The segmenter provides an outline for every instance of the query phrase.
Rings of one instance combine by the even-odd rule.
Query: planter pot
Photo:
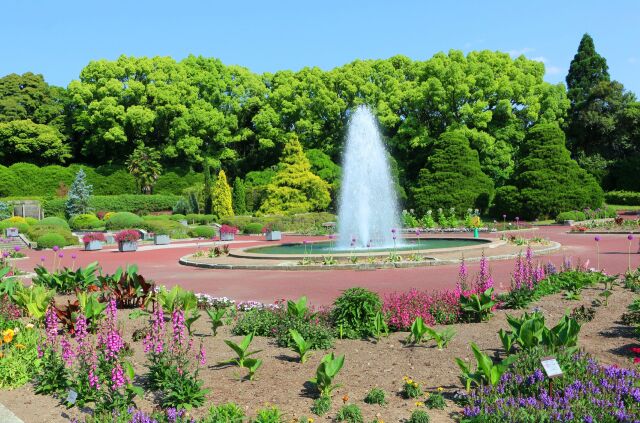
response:
[[[95,240],[84,244],[85,246],[85,251],[94,251],[101,250],[102,248],[102,242],[97,240]]]
[[[220,236],[221,241],[233,241],[235,237],[235,234],[231,233],[221,233]]]
[[[266,240],[269,241],[277,241],[281,240],[282,236],[281,231],[272,231],[266,233]]]
[[[166,245],[170,244],[170,236],[165,234],[161,234],[161,235],[156,234],[154,237],[154,244],[157,245]]]
[[[119,242],[118,244],[118,248],[120,252],[129,252],[136,251],[138,247],[138,245],[137,241],[127,241],[123,242]]]
[[[9,237],[18,237],[19,232],[18,228],[6,228],[6,236]]]

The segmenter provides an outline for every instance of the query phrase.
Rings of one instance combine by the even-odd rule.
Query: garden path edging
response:
[[[1,403],[0,404],[0,422],[5,423],[25,423],[20,419],[12,412]]]

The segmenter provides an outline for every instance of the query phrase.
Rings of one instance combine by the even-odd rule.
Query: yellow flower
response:
[[[417,388],[419,385],[416,381],[415,383],[414,381],[413,386]]]
[[[15,346],[15,348],[22,350],[23,350],[27,347],[23,344],[17,343]]]
[[[415,406],[418,407],[424,407],[424,403],[419,401],[415,403]]]
[[[413,382],[413,380],[411,379],[407,379],[406,382],[408,384],[412,384]]]
[[[309,423],[313,423],[314,421],[314,419],[312,418],[308,418],[307,421]]]
[[[444,388],[443,387],[439,387],[437,388],[438,392],[443,392],[444,390]]]
[[[403,380],[406,381],[409,379],[408,376],[404,375],[406,376],[403,376]]]
[[[3,339],[3,341],[6,343],[10,343],[12,340],[15,334],[14,330],[12,329],[7,329],[2,333]]]

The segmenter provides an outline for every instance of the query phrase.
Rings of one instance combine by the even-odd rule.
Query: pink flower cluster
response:
[[[421,317],[427,325],[432,325],[436,323],[454,323],[458,318],[460,314],[460,305],[459,294],[454,291],[445,291],[433,293],[413,289],[407,292],[393,293],[384,296],[383,311],[388,316],[388,324],[391,328],[399,330],[407,330],[417,317]]]
[[[540,281],[545,278],[545,269],[540,263],[534,264],[533,259],[533,252],[530,246],[527,249],[525,258],[523,259],[521,254],[519,254],[516,260],[514,272],[512,275],[511,286],[511,290],[518,290],[524,288],[531,290],[533,290]]]
[[[161,305],[156,304],[152,317],[152,326],[151,331],[147,334],[143,340],[144,350],[145,354],[151,352],[154,354],[161,354],[164,350],[164,333],[165,327],[163,310]]]

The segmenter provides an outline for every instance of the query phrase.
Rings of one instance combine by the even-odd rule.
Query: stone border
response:
[[[0,421],[4,423],[22,423],[24,422],[20,419],[10,410],[1,403],[0,404]]]
[[[231,251],[229,255],[231,257],[263,260],[275,260],[294,261],[308,259],[316,259],[320,260],[325,257],[330,256],[337,260],[341,259],[346,260],[353,256],[365,259],[369,257],[379,258],[384,257],[388,257],[392,250],[373,252],[348,252],[333,254],[263,254],[255,252],[249,252],[248,250],[261,248],[266,246],[251,246]],[[476,245],[457,247],[431,249],[399,250],[394,253],[400,256],[410,256],[416,254],[421,254],[426,256],[445,252],[466,251],[477,249],[494,248],[506,244],[506,241],[500,239],[484,238],[470,238],[483,242]],[[455,238],[440,237],[436,238],[423,238],[426,240],[460,240],[465,238]],[[316,241],[309,244],[317,243],[325,241]],[[279,245],[284,245],[288,243],[280,243]],[[409,239],[418,239],[413,237]]]
[[[324,265],[302,265],[292,262],[285,262],[275,265],[259,264],[255,265],[251,264],[242,264],[204,263],[191,259],[191,255],[180,257],[179,261],[180,265],[209,269],[242,270],[269,270],[300,271],[311,270],[316,271],[321,270],[325,271],[334,270],[372,270],[381,269],[404,268],[427,267],[460,263],[459,259],[451,260],[443,260],[432,258],[428,260],[416,262],[380,263],[367,263]],[[550,245],[548,247],[535,251],[535,255],[545,255],[561,248],[561,244],[554,241],[549,241]],[[519,254],[506,254],[495,256],[488,256],[485,258],[490,261],[516,258]],[[475,262],[480,260],[480,257],[465,257],[465,262]]]

